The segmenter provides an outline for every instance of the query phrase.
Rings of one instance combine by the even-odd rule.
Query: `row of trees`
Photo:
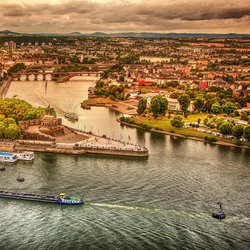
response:
[[[150,106],[150,111],[152,114],[154,118],[158,118],[160,116],[165,116],[166,112],[168,109],[168,100],[164,97],[160,95],[157,95],[152,98]],[[184,93],[178,97],[178,101],[180,105],[180,107],[182,111],[185,116],[187,115],[189,106],[190,106],[191,101],[190,96]],[[139,100],[137,112],[140,115],[142,115],[145,111],[147,107],[147,100],[144,98],[143,98]]]
[[[8,118],[12,118],[14,119],[16,123],[23,120],[28,120],[40,118],[44,116],[45,114],[45,109],[43,108],[37,108],[33,107],[25,101],[17,99],[11,99],[7,98],[5,99],[0,99],[0,116],[4,117],[3,118],[3,119]]]
[[[96,94],[94,95],[108,97],[112,100],[126,100],[129,98],[129,94],[126,94],[124,90],[125,90],[125,87],[121,85],[119,86],[114,85],[108,86],[110,85],[106,84],[102,81],[98,81],[96,84],[94,93]]]
[[[24,63],[17,63],[15,64],[11,67],[9,68],[7,73],[9,74],[7,75],[11,75],[19,72],[20,71],[25,69],[26,67]]]
[[[21,131],[18,125],[19,121],[35,119],[40,118],[44,116],[46,112],[44,108],[35,108],[26,102],[22,100],[16,99],[11,99],[5,98],[7,99],[0,99],[0,139],[10,139],[12,140],[20,138],[21,135]]]
[[[239,124],[234,125],[232,122],[225,122],[219,125],[219,131],[224,135],[232,135],[238,139],[239,139],[243,136],[245,139],[250,140],[250,125],[244,127],[243,125]]]
[[[205,113],[220,114],[224,113],[231,116],[238,116],[241,114],[236,110],[245,107],[248,102],[250,102],[250,97],[248,96],[245,97],[233,96],[231,89],[224,90],[215,88],[215,93],[210,93],[202,92],[198,90],[187,90],[182,94],[177,92],[171,93],[170,97],[178,100],[180,104],[181,110],[183,111],[184,115],[188,113],[187,111],[191,101],[193,101],[194,109],[196,113]],[[243,120],[249,120],[248,114],[244,113]]]

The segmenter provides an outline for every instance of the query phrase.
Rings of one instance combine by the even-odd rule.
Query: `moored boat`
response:
[[[44,194],[22,193],[24,192],[12,192],[0,190],[0,198],[5,198],[21,200],[36,201],[48,203],[51,203],[65,205],[80,205],[84,204],[84,202],[81,198],[73,196],[69,196],[64,193],[62,193],[57,196],[50,195]]]
[[[19,182],[24,182],[25,180],[25,178],[20,175],[20,171],[17,178],[18,183]]]
[[[6,169],[3,165],[1,168],[0,166],[0,171],[5,171]]]
[[[34,153],[35,152],[23,151],[25,152],[21,152],[15,153],[19,161],[20,160],[31,161],[35,158]]]
[[[15,153],[1,152],[0,153],[0,162],[4,162],[13,163],[17,161],[18,159],[16,154]]]
[[[72,120],[78,120],[78,115],[75,113],[67,112],[69,113],[67,113],[63,116],[65,116],[65,118]]]

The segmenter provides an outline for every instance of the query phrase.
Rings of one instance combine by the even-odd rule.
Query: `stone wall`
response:
[[[26,130],[29,128],[27,127],[39,125],[41,124],[41,119],[34,119],[32,120],[20,121],[19,124],[18,124],[22,131]]]
[[[22,138],[25,140],[34,140],[49,141],[54,141],[55,139],[48,135],[40,133],[33,133],[25,131],[23,131],[22,134]]]
[[[51,127],[44,126],[40,126],[39,129],[40,132],[54,137],[56,136],[60,136],[64,134],[64,130],[63,126],[49,126]]]
[[[2,141],[4,142],[0,142],[0,151],[7,152],[13,152],[14,148],[14,143],[8,142]]]

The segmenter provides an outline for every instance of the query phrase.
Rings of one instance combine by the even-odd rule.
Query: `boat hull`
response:
[[[71,203],[59,201],[57,201],[56,204],[65,205],[82,205],[85,203],[82,201],[75,203]]]
[[[18,160],[16,155],[14,153],[4,152],[0,152],[0,162],[7,163],[14,163]]]
[[[34,157],[34,152],[23,152],[21,153],[16,153],[16,155],[18,159],[18,160],[25,161],[30,161],[34,160],[35,156]]]
[[[83,205],[84,203],[85,202],[81,199],[78,200],[80,201],[70,202],[63,201],[59,198],[54,196],[48,195],[39,195],[22,193],[18,193],[10,192],[0,191],[0,198],[14,199],[17,200],[35,201],[40,202],[49,203],[63,205]]]

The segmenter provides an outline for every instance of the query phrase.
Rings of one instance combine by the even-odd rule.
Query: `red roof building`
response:
[[[141,79],[138,83],[139,86],[151,86],[155,84],[155,82],[150,81],[146,81],[143,79]]]
[[[208,87],[208,82],[206,81],[201,81],[199,85],[199,86],[201,90],[206,90]]]

